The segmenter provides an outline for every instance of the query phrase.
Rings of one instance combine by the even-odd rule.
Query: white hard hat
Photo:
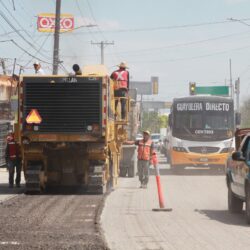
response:
[[[36,61],[32,64],[35,65],[40,65],[40,62],[38,61]]]

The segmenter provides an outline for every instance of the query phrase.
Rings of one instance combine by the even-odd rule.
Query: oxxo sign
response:
[[[42,13],[38,15],[37,26],[39,32],[54,32],[55,26],[55,14],[47,13]],[[61,14],[60,23],[60,32],[70,31],[74,29],[74,19],[73,15],[69,14]]]

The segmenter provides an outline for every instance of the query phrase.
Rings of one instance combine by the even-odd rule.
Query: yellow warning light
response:
[[[196,93],[196,83],[194,82],[190,82],[189,85],[189,89],[190,95],[195,95]]]
[[[40,124],[42,121],[42,119],[37,109],[32,109],[26,119],[26,122],[29,124]]]

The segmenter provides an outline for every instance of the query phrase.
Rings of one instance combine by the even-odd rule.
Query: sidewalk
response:
[[[17,195],[18,194],[23,193],[24,189],[24,178],[23,173],[22,171],[21,184],[21,188],[9,188],[8,185],[8,171],[5,169],[7,168],[0,168],[0,203],[13,197]]]

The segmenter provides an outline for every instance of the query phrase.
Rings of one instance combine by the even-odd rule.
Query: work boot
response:
[[[9,188],[13,188],[13,184],[10,183],[9,186]]]
[[[19,188],[21,187],[19,182],[18,184],[17,182],[16,187]]]

